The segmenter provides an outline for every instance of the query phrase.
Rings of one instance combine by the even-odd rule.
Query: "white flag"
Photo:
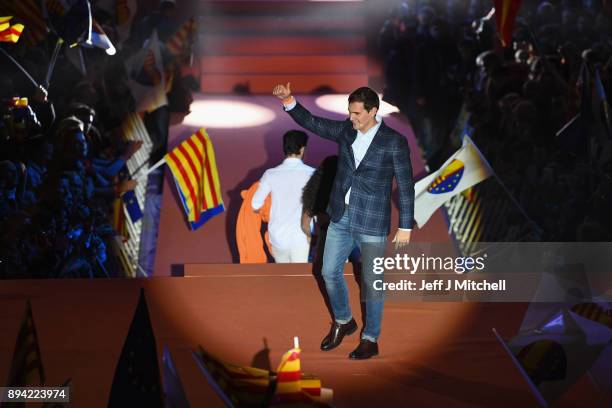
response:
[[[415,220],[421,229],[434,212],[449,199],[492,175],[493,172],[486,160],[482,155],[469,137],[465,136],[463,146],[445,162],[443,166],[435,172],[417,182],[415,186]]]
[[[136,112],[151,112],[160,107],[168,104],[166,93],[166,85],[162,60],[160,44],[158,37],[157,32],[153,31],[152,35],[141,50],[126,61],[125,64],[129,77],[128,85],[136,102]],[[142,81],[149,82],[144,84]]]

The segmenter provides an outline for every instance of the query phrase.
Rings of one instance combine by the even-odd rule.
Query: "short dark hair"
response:
[[[70,110],[72,114],[78,117],[82,115],[86,116],[90,115],[95,117],[97,115],[96,114],[95,110],[91,107],[83,103],[77,102],[70,104]]]
[[[305,132],[297,130],[290,130],[284,134],[283,139],[283,150],[285,155],[299,154],[301,148],[307,145],[308,136]]]
[[[369,112],[372,108],[376,107],[378,110],[380,104],[378,94],[372,89],[368,87],[360,87],[352,92],[349,96],[349,104],[355,102],[362,102],[364,106],[365,110]]]

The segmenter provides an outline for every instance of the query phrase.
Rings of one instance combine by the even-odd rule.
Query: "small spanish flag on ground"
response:
[[[183,206],[192,230],[197,229],[212,217],[224,211],[220,185],[213,146],[206,130],[202,128],[181,143],[165,156],[165,160],[172,171]]]
[[[187,54],[193,44],[197,30],[197,26],[194,18],[191,18],[184,23],[179,28],[166,42],[166,47],[171,54],[175,56],[183,56]]]
[[[297,338],[294,338],[294,348],[284,354],[276,372],[250,367],[234,365],[219,360],[199,347],[198,351],[193,353],[193,357],[207,380],[213,389],[227,406],[232,408],[265,407],[271,406],[291,408],[304,407],[312,407],[329,408],[333,397],[333,390],[321,388],[321,380],[314,376],[301,374],[300,359],[300,351]]]
[[[0,17],[0,42],[5,42],[16,43],[19,39],[24,29],[24,24],[18,24],[10,25],[10,21],[12,18],[12,16],[6,16],[4,17]]]
[[[333,395],[331,389],[323,389],[325,392],[322,398],[321,380],[314,376],[306,375],[302,374],[300,358],[301,352],[299,345],[298,338],[294,337],[294,347],[285,353],[282,357],[276,375],[276,385],[275,390],[269,406],[282,407],[302,407],[307,406],[328,407]]]

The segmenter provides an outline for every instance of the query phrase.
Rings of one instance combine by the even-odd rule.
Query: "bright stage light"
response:
[[[344,114],[348,116],[348,94],[333,94],[331,95],[324,95],[317,98],[316,97],[315,104],[321,108],[332,112]],[[381,98],[379,113],[378,114],[384,117],[394,113],[399,112],[398,108],[383,101],[381,95],[378,96]]]
[[[239,128],[261,126],[274,120],[276,115],[272,110],[255,104],[244,102],[228,100],[218,100],[210,99],[206,100],[195,101],[190,105],[191,113],[185,117],[183,123],[192,126],[211,128]]]

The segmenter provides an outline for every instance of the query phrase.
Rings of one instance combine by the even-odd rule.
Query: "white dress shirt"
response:
[[[357,136],[355,140],[351,146],[352,146],[353,153],[355,161],[356,170],[363,159],[372,141],[382,122],[382,118],[380,116],[376,116],[376,121],[377,123],[364,133],[358,130],[357,131]],[[345,196],[345,204],[348,205],[349,203],[351,189],[350,187]]]
[[[315,169],[305,164],[298,158],[286,158],[280,165],[265,171],[260,181],[259,186],[252,199],[252,208],[257,210],[262,207],[268,194],[272,194],[272,200],[268,230],[272,247],[283,250],[306,246],[309,246],[307,238],[301,228],[302,204],[302,191]]]

